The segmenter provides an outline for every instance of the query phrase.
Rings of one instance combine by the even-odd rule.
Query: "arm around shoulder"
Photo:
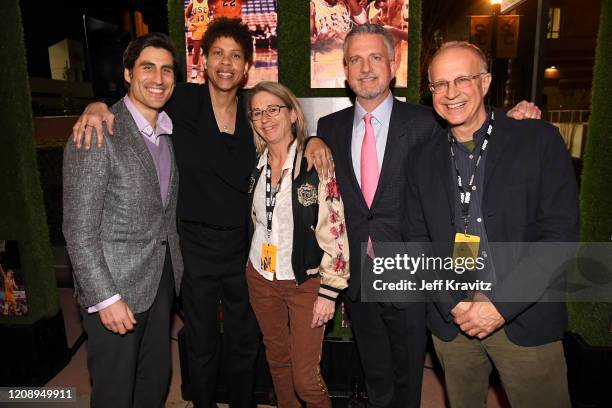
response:
[[[103,102],[93,102],[88,105],[73,127],[72,139],[79,150],[82,144],[86,151],[91,147],[94,136],[94,130],[98,135],[103,134],[105,125],[109,133],[113,135],[114,119],[114,114],[109,109],[107,105]],[[99,137],[96,144],[99,148],[103,145],[104,139]]]

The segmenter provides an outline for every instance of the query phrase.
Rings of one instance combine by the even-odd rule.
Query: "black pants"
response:
[[[197,408],[214,406],[216,385],[219,372],[219,360],[223,358],[223,370],[229,390],[229,402],[232,407],[252,407],[255,365],[260,337],[258,327],[249,302],[245,271],[248,247],[246,229],[218,230],[204,224],[182,221],[178,224],[185,270],[183,277],[181,293],[185,319],[185,329],[188,351],[189,369],[194,403]],[[222,304],[223,316],[223,342],[224,356],[220,356],[220,331],[218,313],[220,300]]]
[[[146,312],[135,314],[136,324],[133,331],[123,335],[115,334],[104,327],[101,322],[98,313],[90,314],[82,308],[83,325],[87,335],[88,367],[93,384],[91,402],[91,407],[136,408],[152,408],[163,407],[168,391],[171,370],[170,345],[171,312],[174,299],[174,285],[170,252],[166,251],[164,269],[155,299],[151,307]]]
[[[419,303],[410,304],[401,309],[390,303],[369,303],[349,300],[346,296],[344,300],[347,308],[365,376],[368,399],[368,407],[374,408],[419,407],[420,405],[423,370],[426,346],[426,323],[425,304]]]

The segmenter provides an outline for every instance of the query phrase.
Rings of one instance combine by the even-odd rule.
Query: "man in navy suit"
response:
[[[344,60],[347,82],[356,95],[356,105],[319,119],[317,132],[331,148],[335,161],[336,175],[345,204],[345,212],[351,257],[350,266],[352,274],[344,301],[347,307],[365,375],[369,407],[418,407],[420,403],[421,385],[426,342],[425,304],[419,303],[361,303],[361,271],[371,270],[371,257],[361,252],[361,243],[399,242],[404,240],[401,230],[401,216],[404,212],[403,202],[406,179],[404,163],[410,150],[432,133],[435,123],[432,113],[428,108],[402,102],[393,98],[389,86],[395,75],[399,61],[394,60],[393,37],[379,25],[365,24],[354,28],[346,37],[344,45]],[[375,156],[367,158],[365,148],[366,133],[374,136]],[[374,191],[366,192],[364,183],[370,183],[372,177],[378,180]],[[364,159],[375,161],[373,168],[365,166]]]
[[[561,341],[568,320],[563,302],[545,302],[545,288],[530,299],[515,301],[509,296],[501,297],[506,270],[512,269],[514,284],[533,291],[539,277],[548,273],[543,258],[533,262],[524,257],[521,264],[505,263],[489,251],[493,243],[576,242],[578,238],[578,200],[575,176],[567,150],[557,128],[540,121],[514,121],[497,109],[485,107],[484,99],[492,79],[488,70],[486,58],[480,49],[465,42],[451,42],[443,45],[434,56],[429,68],[430,87],[435,111],[448,126],[435,129],[433,137],[409,157],[409,187],[407,191],[407,233],[411,241],[457,244],[467,239],[480,245],[476,252],[487,262],[484,276],[499,284],[493,292],[457,293],[428,306],[428,320],[437,354],[444,369],[447,393],[452,407],[476,407],[485,404],[491,367],[496,366],[512,407],[569,407],[565,361]]]

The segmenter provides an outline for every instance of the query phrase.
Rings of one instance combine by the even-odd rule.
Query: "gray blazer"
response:
[[[135,314],[148,310],[154,301],[162,274],[166,245],[169,245],[173,267],[175,287],[178,295],[183,269],[176,223],[176,210],[178,186],[178,174],[171,142],[169,143],[172,162],[167,204],[164,208],[154,162],[130,112],[122,100],[109,109],[115,114],[114,135],[104,134],[104,147],[89,150],[77,149],[70,139],[64,151],[63,173],[63,230],[73,268],[76,295],[82,308],[94,305],[118,293]]]

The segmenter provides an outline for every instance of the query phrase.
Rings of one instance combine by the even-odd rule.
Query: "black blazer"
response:
[[[359,299],[361,282],[361,267],[366,255],[361,253],[361,243],[367,242],[369,235],[375,246],[377,242],[401,242],[405,240],[402,225],[402,218],[405,213],[404,200],[406,183],[405,162],[410,151],[418,144],[430,137],[436,124],[434,116],[429,108],[394,100],[383,162],[378,186],[373,200],[372,207],[368,208],[353,169],[351,151],[352,128],[354,115],[354,107],[350,107],[319,119],[317,130],[317,136],[323,139],[331,149],[335,160],[336,176],[344,203],[347,231],[351,256],[350,261],[351,276],[347,295],[354,300]]]
[[[243,92],[239,92],[235,131],[232,136],[222,134],[217,125],[211,100],[208,84],[179,83],[165,109],[172,119],[174,128],[172,138],[174,144],[177,164],[181,176],[177,212],[179,219],[187,220],[228,227],[246,226],[246,220],[243,216],[247,213],[249,177],[255,165],[256,155],[251,128],[245,110]]]
[[[507,117],[503,111],[495,110],[495,123],[486,160],[482,211],[489,242],[578,242],[579,216],[577,187],[571,160],[557,128],[542,121],[531,120],[517,121]],[[453,242],[455,233],[454,206],[457,197],[454,192],[454,179],[446,128],[434,131],[434,137],[413,153],[408,161],[409,185],[406,198],[408,204],[407,233],[411,242]],[[509,339],[522,346],[534,346],[561,339],[567,323],[565,303],[505,303],[492,301],[507,322],[504,328]],[[450,311],[455,304],[437,303],[428,307],[428,322],[433,334],[446,341],[451,341],[458,333],[458,328],[452,321]]]

